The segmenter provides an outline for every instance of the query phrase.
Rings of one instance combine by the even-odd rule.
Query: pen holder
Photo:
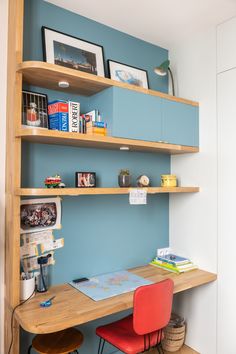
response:
[[[28,299],[33,293],[35,289],[35,277],[32,277],[34,278],[24,280],[20,280],[20,300],[23,301]]]

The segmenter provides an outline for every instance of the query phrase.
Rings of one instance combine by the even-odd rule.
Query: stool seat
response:
[[[83,341],[83,335],[80,331],[75,328],[70,328],[57,332],[46,334],[39,334],[35,336],[32,342],[32,346],[38,353],[43,354],[67,354],[74,351],[80,347]]]

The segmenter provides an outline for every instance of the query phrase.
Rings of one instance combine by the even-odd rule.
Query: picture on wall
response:
[[[42,27],[42,34],[44,55],[44,59],[46,62],[55,64],[69,68],[77,70],[104,77],[104,64],[103,47],[99,45],[62,33],[46,27]]]
[[[112,79],[121,82],[149,89],[148,80],[148,75],[146,70],[141,69],[117,62],[112,60],[108,60],[108,66],[111,80]]]
[[[21,233],[27,233],[39,231],[43,231],[49,229],[61,229],[61,199],[58,197],[54,198],[33,199],[25,200],[21,201],[20,213]]]
[[[48,129],[48,112],[47,114],[48,106],[48,102],[47,95],[40,93],[33,92],[24,90],[23,92],[22,90],[22,125],[25,127],[31,127],[44,128]]]

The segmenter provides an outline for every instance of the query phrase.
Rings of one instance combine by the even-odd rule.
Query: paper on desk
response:
[[[143,205],[147,204],[147,191],[144,189],[130,189],[129,198],[129,203],[133,205]]]
[[[54,237],[53,236],[52,230],[43,230],[45,231],[36,232],[32,233],[22,234],[22,238],[23,242],[24,245],[29,244],[36,244],[36,245],[53,241]]]

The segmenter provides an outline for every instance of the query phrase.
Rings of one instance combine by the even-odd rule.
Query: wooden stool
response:
[[[78,353],[77,349],[80,347],[83,341],[83,334],[78,330],[74,328],[69,328],[58,332],[46,334],[39,334],[35,336],[29,349],[28,354],[30,353],[32,348],[36,350],[40,354],[66,354],[75,352]]]

